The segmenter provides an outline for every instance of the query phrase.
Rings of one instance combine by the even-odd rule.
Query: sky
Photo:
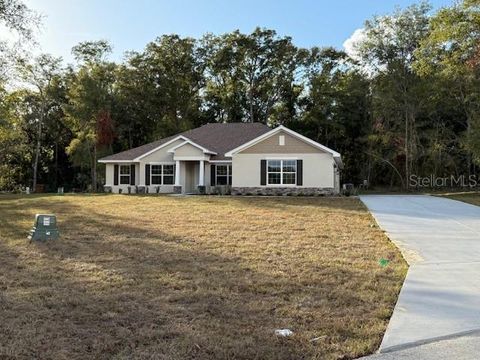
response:
[[[142,50],[147,43],[164,34],[176,34],[198,38],[207,33],[221,34],[237,29],[248,34],[257,26],[275,29],[279,35],[287,35],[292,37],[295,44],[300,47],[323,46],[333,46],[341,49],[345,41],[351,37],[355,30],[362,28],[364,21],[375,15],[382,15],[390,13],[398,6],[405,7],[412,4],[415,0],[228,0],[44,0],[24,0],[27,5],[38,12],[43,16],[43,27],[37,35],[37,39],[42,51],[61,56],[68,62],[72,62],[71,47],[82,41],[105,39],[110,41],[115,49],[110,59],[118,61],[122,59],[125,51],[132,50]],[[435,9],[453,4],[453,0],[430,0]]]

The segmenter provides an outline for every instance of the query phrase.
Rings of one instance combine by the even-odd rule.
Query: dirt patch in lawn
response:
[[[123,358],[188,359],[350,359],[375,351],[381,340],[406,273],[406,264],[358,200],[350,198],[265,198],[187,197],[106,195],[102,196],[0,196],[0,357],[74,359]],[[36,213],[53,213],[58,215],[61,239],[55,242],[27,243],[26,236]],[[290,328],[295,334],[287,339],[274,336],[274,329]]]

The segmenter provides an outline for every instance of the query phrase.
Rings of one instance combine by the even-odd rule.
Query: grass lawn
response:
[[[463,193],[454,194],[456,193],[454,193],[446,195],[443,195],[446,197],[457,200],[469,203],[475,205],[480,206],[480,192],[467,192]]]
[[[132,196],[122,195],[14,196],[0,196],[0,357],[74,359],[122,358],[153,359],[349,359],[375,351],[381,340],[408,267],[399,253],[378,228],[359,200],[350,198],[277,198]],[[28,243],[26,236],[33,223],[34,213],[56,213],[62,237],[57,242]],[[288,338],[275,337],[274,329],[290,328],[295,334]],[[379,261],[382,257],[391,261],[387,266],[380,266]]]

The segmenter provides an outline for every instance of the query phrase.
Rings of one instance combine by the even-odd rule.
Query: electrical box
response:
[[[38,241],[44,241],[52,239],[59,239],[59,232],[57,226],[57,220],[55,215],[49,214],[37,214],[35,217],[35,222],[34,226],[30,232],[28,239]]]

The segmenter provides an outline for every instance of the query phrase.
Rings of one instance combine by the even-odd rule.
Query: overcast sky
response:
[[[302,47],[319,46],[333,46],[341,48],[346,40],[358,29],[362,27],[363,22],[374,15],[382,15],[393,11],[396,6],[404,7],[414,3],[410,0],[277,0],[156,0],[25,0],[28,6],[44,15],[43,28],[37,38],[43,52],[49,52],[56,56],[62,56],[67,62],[72,61],[71,48],[80,41],[104,39],[110,40],[114,47],[113,60],[120,60],[126,50],[140,50],[150,41],[163,34],[177,33],[183,36],[199,37],[208,32],[219,34],[238,29],[244,32],[250,32],[257,26],[275,29],[281,35],[288,35],[292,37],[295,44]],[[432,5],[436,8],[452,4],[454,0],[432,0]]]

